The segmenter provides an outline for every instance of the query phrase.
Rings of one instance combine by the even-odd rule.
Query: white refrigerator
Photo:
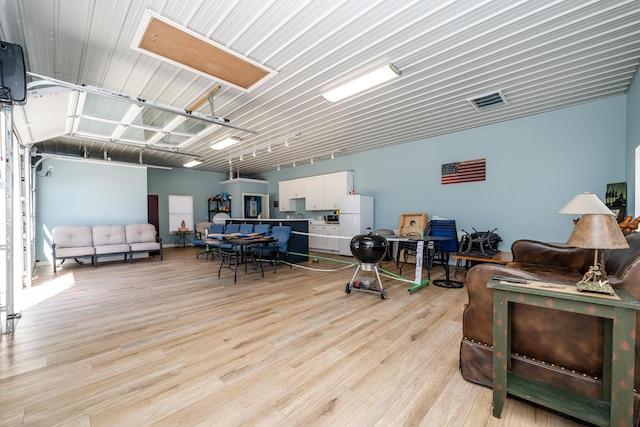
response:
[[[342,199],[340,205],[339,228],[339,234],[342,238],[340,240],[340,254],[351,256],[350,243],[350,238],[356,235],[369,233],[373,231],[374,219],[374,198],[369,196],[359,195],[345,195]]]

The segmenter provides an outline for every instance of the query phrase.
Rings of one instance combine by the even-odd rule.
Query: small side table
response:
[[[193,230],[177,230],[176,233],[178,234],[178,238],[176,239],[175,246],[178,247],[186,247],[191,245],[192,243],[188,236],[192,231]]]
[[[633,400],[636,320],[635,311],[640,309],[640,303],[626,291],[616,290],[617,296],[579,292],[573,285],[546,282],[512,283],[493,279],[486,285],[494,290],[493,303],[494,314],[493,333],[494,340],[493,355],[493,415],[499,419],[506,397],[510,394],[597,425],[633,425]],[[533,305],[604,318],[604,344],[602,385],[603,389],[603,400],[588,397],[529,378],[511,373],[511,303]]]

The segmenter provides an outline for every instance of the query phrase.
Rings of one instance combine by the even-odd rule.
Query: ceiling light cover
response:
[[[241,139],[237,137],[229,137],[225,139],[216,143],[216,144],[211,145],[211,148],[215,150],[221,150],[241,142]]]
[[[203,161],[198,159],[194,159],[184,164],[183,163],[183,167],[188,168],[194,167],[199,165],[203,163]]]
[[[400,76],[401,72],[392,64],[386,64],[385,66],[375,70],[358,78],[326,92],[321,95],[328,101],[333,102],[337,102],[341,100],[380,84]]]

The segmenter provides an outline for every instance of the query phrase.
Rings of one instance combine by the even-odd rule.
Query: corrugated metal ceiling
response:
[[[221,88],[214,96],[215,115],[229,119],[233,126],[258,131],[256,135],[223,127],[201,138],[173,139],[177,143],[190,140],[177,149],[193,155],[154,150],[171,139],[172,135],[144,148],[65,135],[64,125],[51,128],[50,135],[35,136],[23,128],[19,134],[23,143],[35,142],[39,151],[77,156],[84,152],[101,159],[105,152],[113,160],[160,165],[178,167],[197,155],[205,161],[197,169],[227,173],[230,163],[244,175],[254,175],[266,171],[330,158],[399,144],[622,94],[628,89],[640,61],[640,1],[586,0],[489,1],[317,0],[156,1],[150,0],[5,0],[0,17],[0,40],[23,45],[28,71],[71,83],[84,84],[185,109],[220,84]],[[135,32],[147,9],[278,72],[274,76],[248,93],[132,50]],[[393,63],[402,73],[402,77],[341,102],[329,104],[320,93],[387,63]],[[467,100],[501,90],[509,104],[479,113]],[[43,97],[29,98],[23,114],[28,126],[35,126],[28,110],[46,101],[59,116],[53,121],[64,121],[75,113]],[[228,136],[241,136],[243,143],[221,151],[210,150],[211,144]],[[212,115],[207,101],[195,111],[205,115]]]

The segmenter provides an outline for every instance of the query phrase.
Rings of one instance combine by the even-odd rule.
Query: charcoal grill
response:
[[[353,237],[350,242],[350,249],[352,254],[359,264],[351,280],[346,286],[345,290],[348,295],[352,290],[379,293],[382,299],[386,298],[387,291],[382,285],[378,269],[378,264],[385,256],[387,252],[389,244],[384,236],[372,234],[361,234]],[[375,277],[356,278],[360,270],[374,273]],[[377,288],[375,285],[377,280]]]

